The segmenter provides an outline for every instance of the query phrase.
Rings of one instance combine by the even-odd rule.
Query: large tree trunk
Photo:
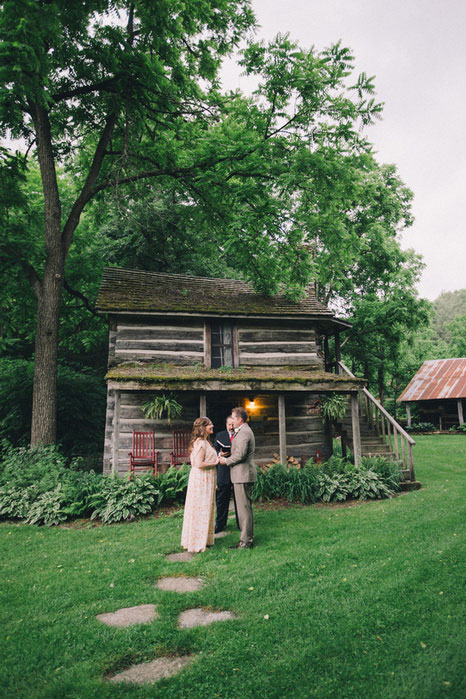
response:
[[[46,262],[42,279],[37,279],[34,288],[37,300],[37,320],[31,437],[31,446],[53,443],[56,437],[56,392],[58,349],[59,314],[63,282],[65,257],[61,234],[61,205],[55,168],[49,119],[46,110],[39,104],[30,105],[36,133],[38,159],[41,172],[44,200],[44,233],[46,248]]]
[[[34,377],[31,437],[31,446],[54,443],[56,438],[56,423],[57,393],[56,388],[58,360],[58,339],[60,304],[61,300],[64,266],[61,254],[58,250],[53,259],[49,257],[38,295]]]

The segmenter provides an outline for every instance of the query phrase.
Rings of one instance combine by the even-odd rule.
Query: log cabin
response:
[[[215,431],[221,431],[232,408],[239,405],[247,409],[256,440],[256,461],[259,465],[277,461],[285,464],[289,459],[302,463],[317,456],[326,459],[332,452],[331,432],[319,413],[318,407],[323,396],[338,393],[347,395],[350,412],[347,440],[357,461],[361,454],[360,411],[365,381],[340,368],[340,334],[351,327],[347,321],[338,318],[318,300],[310,288],[300,301],[294,302],[283,296],[263,297],[244,281],[108,268],[104,272],[96,309],[109,318],[109,345],[107,383],[107,410],[103,473],[126,474],[133,430],[154,430],[160,469],[165,470],[169,466],[173,430],[191,430],[195,417],[207,415],[213,421]],[[143,405],[156,395],[172,393],[182,407],[181,415],[169,424],[167,419],[153,420],[145,417]],[[332,363],[329,353],[329,338],[334,338],[335,356]]]

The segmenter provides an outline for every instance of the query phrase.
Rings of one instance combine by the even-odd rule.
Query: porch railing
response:
[[[358,391],[359,410],[360,416],[365,417],[369,426],[389,445],[390,451],[395,454],[396,460],[401,461],[403,470],[405,476],[409,476],[409,480],[414,481],[415,477],[412,447],[415,445],[415,441],[384,408],[376,398],[372,395],[368,389],[364,388]],[[340,361],[338,365],[341,371],[351,377],[356,378],[348,368]]]

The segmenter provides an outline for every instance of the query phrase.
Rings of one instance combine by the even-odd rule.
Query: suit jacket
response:
[[[232,449],[231,456],[226,459],[226,463],[230,468],[231,480],[233,484],[238,483],[249,483],[257,481],[257,474],[256,467],[253,460],[255,451],[255,440],[253,432],[247,423],[243,423],[239,431],[234,438],[231,445]]]
[[[218,463],[217,470],[217,485],[231,485],[230,469],[229,467]],[[230,442],[230,436],[229,431],[225,430],[216,434],[214,446],[218,454],[221,448],[220,442],[225,445],[228,445]]]

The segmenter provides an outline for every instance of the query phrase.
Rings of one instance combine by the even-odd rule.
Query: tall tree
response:
[[[259,80],[255,96],[248,100],[238,93],[223,95],[218,91],[217,72],[222,58],[254,23],[248,0],[180,0],[140,1],[84,0],[78,4],[62,0],[4,0],[0,22],[1,125],[13,135],[27,140],[40,166],[44,211],[42,256],[38,263],[23,248],[21,261],[38,301],[31,444],[55,440],[56,380],[60,308],[67,257],[81,216],[90,202],[100,200],[109,189],[135,197],[137,183],[155,179],[161,191],[173,193],[178,205],[191,206],[192,224],[216,231],[219,253],[265,293],[283,290],[296,297],[326,263],[333,268],[351,265],[360,248],[360,236],[355,226],[364,180],[377,169],[361,129],[379,115],[382,107],[373,100],[373,81],[364,74],[350,83],[354,60],[349,50],[338,44],[320,53],[301,50],[284,35],[267,46],[252,42],[244,53],[243,68]],[[64,198],[59,166],[73,172],[77,195],[70,200]]]

